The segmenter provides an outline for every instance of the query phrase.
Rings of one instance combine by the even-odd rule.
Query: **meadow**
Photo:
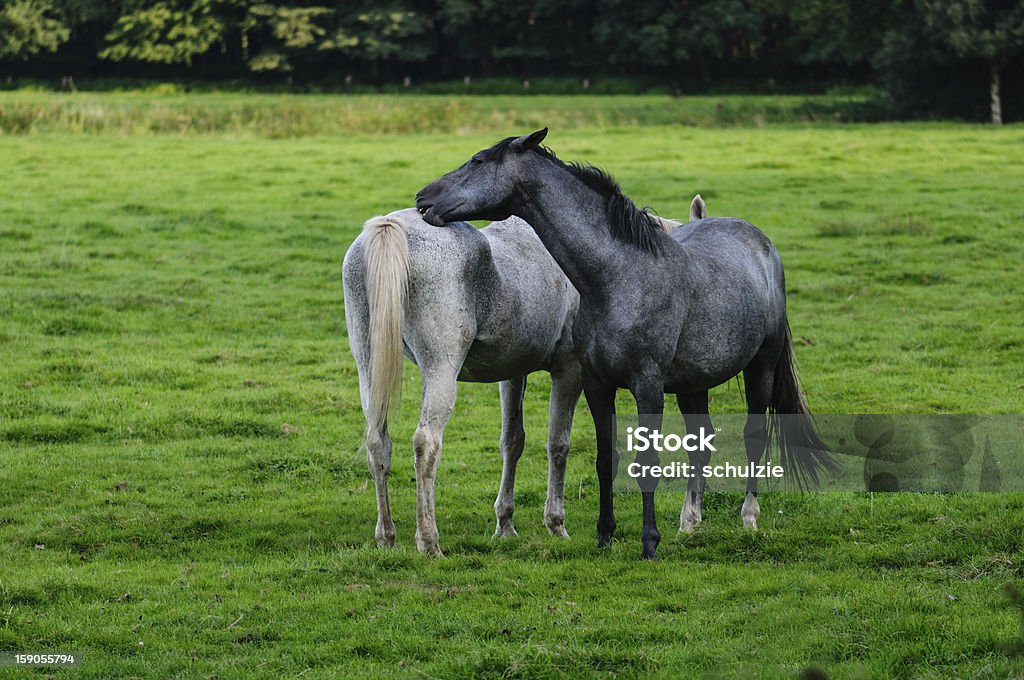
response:
[[[436,489],[442,560],[416,554],[411,439],[418,415],[418,373],[407,363],[402,407],[393,424],[392,503],[400,545],[386,552],[376,548],[374,489],[359,447],[362,427],[355,368],[346,341],[341,284],[342,255],[368,217],[410,205],[418,188],[501,137],[550,124],[549,144],[561,158],[587,160],[610,170],[630,197],[667,217],[685,217],[692,194],[701,192],[712,215],[744,216],[773,238],[787,268],[790,314],[807,400],[820,413],[1021,413],[1024,409],[1024,202],[1024,128],[940,124],[839,124],[829,102],[782,98],[556,97],[272,97],[268,95],[53,94],[0,92],[0,507],[0,650],[79,651],[80,667],[37,671],[58,677],[533,677],[578,676],[924,678],[1023,676],[1022,613],[1003,589],[1024,579],[1024,494],[764,494],[762,531],[741,530],[739,492],[709,495],[699,532],[676,538],[681,495],[659,495],[660,561],[639,561],[640,499],[636,493],[617,496],[618,538],[606,552],[595,549],[597,495],[592,424],[584,404],[577,411],[567,478],[567,542],[550,538],[541,524],[545,491],[547,376],[532,375],[526,399],[527,446],[517,479],[517,539],[494,542],[492,506],[500,474],[497,386],[464,383],[447,433]],[[743,412],[739,391],[730,383],[713,391],[712,414]]]

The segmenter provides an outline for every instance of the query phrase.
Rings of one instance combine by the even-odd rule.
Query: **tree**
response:
[[[926,29],[959,58],[983,60],[988,68],[991,123],[1002,124],[1002,99],[1000,84],[1000,74],[1010,60],[1024,49],[1024,4],[1017,0],[918,0],[917,4]]]
[[[331,8],[317,6],[311,7],[282,7],[262,2],[250,7],[242,26],[243,48],[248,52],[250,33],[259,33],[262,37],[263,48],[248,60],[249,68],[254,71],[293,71],[294,59],[312,54],[331,45],[325,40],[328,30],[326,24],[332,13]]]
[[[117,61],[128,59],[154,63],[191,65],[193,57],[207,53],[221,38],[225,27],[213,10],[213,0],[200,0],[172,2],[146,2],[137,0],[128,4],[132,9],[118,18],[112,29],[106,35],[107,47],[98,54],[102,58]]]
[[[347,11],[338,11],[334,32],[324,47],[370,65],[372,75],[378,75],[380,63],[391,62],[402,64],[425,61],[435,53],[433,12],[419,7],[414,0],[394,0],[385,3],[364,0],[360,2],[346,3],[352,7]]]
[[[0,10],[0,58],[13,58],[23,60],[42,52],[55,52],[70,37],[70,30],[57,16],[57,10],[49,0],[8,0]]]
[[[771,14],[786,19],[791,33],[788,39],[791,57],[802,63],[830,65],[852,65],[868,63],[881,46],[884,33],[880,24],[899,0],[804,0],[800,2],[790,2],[786,0],[772,0]]]
[[[637,4],[626,0],[603,0],[593,31],[596,42],[610,62],[633,68],[676,67],[686,63],[694,63],[702,81],[710,81],[709,62],[713,60],[737,61],[754,57],[760,37],[761,14],[752,4],[743,0],[657,0]]]

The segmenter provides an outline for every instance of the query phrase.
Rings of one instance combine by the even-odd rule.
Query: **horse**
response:
[[[544,523],[553,536],[568,538],[564,523],[564,479],[573,413],[582,390],[581,373],[572,345],[571,324],[578,307],[578,295],[529,225],[517,217],[494,223],[479,231],[466,224],[453,225],[454,231],[440,230],[426,223],[414,208],[371,218],[345,255],[343,270],[347,329],[359,376],[368,465],[375,482],[378,511],[376,541],[385,548],[396,541],[387,490],[392,445],[387,428],[388,411],[400,385],[402,352],[418,365],[425,379],[421,421],[413,444],[417,455],[417,546],[426,552],[439,555],[433,500],[433,484],[445,424],[455,404],[455,381],[498,381],[502,415],[500,447],[503,465],[498,495],[494,505],[497,521],[495,537],[515,536],[513,490],[517,464],[524,447],[523,406],[527,372],[544,368],[552,374],[548,451],[549,467]],[[699,194],[691,203],[690,220],[708,214]],[[666,231],[681,226],[679,221],[660,218]]]
[[[375,534],[378,546],[393,547],[396,538],[387,489],[392,447],[387,417],[400,389],[403,355],[418,365],[423,384],[420,420],[412,441],[415,455],[417,512],[416,544],[420,552],[440,556],[434,504],[434,485],[444,430],[455,406],[457,381],[498,382],[502,416],[500,447],[503,465],[499,492],[494,505],[497,521],[495,537],[515,536],[513,490],[517,463],[525,446],[523,403],[528,373],[544,369],[551,374],[548,489],[543,522],[552,535],[565,538],[564,477],[574,411],[582,389],[580,366],[574,350],[571,328],[578,309],[578,295],[529,226],[517,218],[504,219],[479,230],[461,221],[441,230],[426,223],[414,208],[371,218],[346,253],[343,264],[344,304],[350,344],[357,366],[362,407],[366,422],[364,442],[368,464],[375,483],[378,516]]]
[[[783,465],[799,483],[818,481],[818,471],[835,467],[817,433],[797,377],[788,318],[782,261],[770,239],[754,225],[737,218],[700,219],[668,233],[646,210],[639,210],[607,173],[593,166],[564,163],[542,144],[547,128],[521,137],[510,137],[473,155],[466,163],[427,185],[417,193],[416,206],[426,222],[439,227],[459,220],[524,218],[580,294],[580,305],[573,328],[573,340],[583,367],[583,388],[596,428],[600,507],[597,529],[599,548],[610,544],[615,528],[612,487],[617,461],[614,430],[615,394],[620,387],[631,391],[642,425],[660,431],[666,393],[674,394],[688,431],[713,431],[708,408],[708,390],[743,372],[748,415],[743,433],[747,459],[756,465],[769,444],[778,445]],[[642,558],[656,559],[660,535],[656,524],[654,500],[657,477],[638,477],[643,503]],[[699,474],[688,478],[679,531],[693,531],[700,523],[705,478]],[[748,480],[741,515],[744,526],[755,530],[760,515],[756,476]],[[658,465],[658,453],[650,449],[636,455],[640,465]],[[709,453],[697,451],[689,455],[701,471]]]

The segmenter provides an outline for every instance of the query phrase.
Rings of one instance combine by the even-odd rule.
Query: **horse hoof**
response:
[[[689,517],[680,522],[679,532],[689,534],[695,532],[701,524],[701,520],[698,518],[693,518]]]
[[[561,539],[569,539],[569,535],[563,525],[559,525],[557,526],[549,526],[548,529],[550,534],[555,537]]]
[[[430,557],[443,557],[443,554],[436,539],[433,541],[424,541],[417,537],[417,547],[420,553],[422,553]]]
[[[755,496],[749,493],[741,509],[741,516],[743,520],[743,525],[745,529],[756,531],[760,513],[760,506]]]
[[[391,548],[395,546],[396,534],[394,523],[392,522],[383,523],[379,521],[375,530],[375,538],[377,543],[380,548]]]
[[[642,550],[642,559],[657,559],[657,548],[660,542],[660,533],[656,530],[645,531],[641,538]]]
[[[498,528],[492,537],[495,539],[500,539],[516,537],[518,535],[517,532],[513,526],[508,526],[506,527]]]
[[[600,549],[606,548],[611,545],[612,540],[612,536],[611,532],[606,534],[599,534],[598,537],[597,547]]]

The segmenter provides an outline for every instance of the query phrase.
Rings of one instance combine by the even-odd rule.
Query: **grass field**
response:
[[[44,94],[0,94],[0,122],[41,115],[38,123],[0,130],[0,376],[0,649],[81,652],[81,668],[40,671],[63,677],[547,677],[558,676],[794,677],[814,666],[834,677],[1023,677],[1021,612],[1002,592],[1003,584],[1024,580],[1024,495],[782,494],[762,496],[764,528],[756,534],[740,530],[740,493],[710,496],[699,533],[673,540],[682,497],[659,495],[660,562],[639,562],[640,502],[636,493],[617,497],[618,539],[606,553],[595,550],[597,496],[592,423],[579,407],[567,482],[568,542],[549,538],[540,522],[545,491],[546,375],[533,376],[527,396],[527,447],[517,479],[517,539],[494,543],[492,504],[499,479],[497,387],[465,384],[447,432],[436,492],[443,560],[415,553],[411,438],[418,414],[418,373],[408,364],[391,484],[399,548],[375,548],[373,487],[358,445],[362,425],[354,365],[346,344],[340,272],[343,253],[367,217],[410,205],[416,189],[494,140],[554,117],[549,143],[563,159],[586,159],[610,170],[634,199],[665,216],[685,216],[691,195],[702,192],[713,215],[740,215],[764,228],[787,265],[791,319],[810,407],[822,413],[1024,412],[1024,201],[1024,128],[945,125],[839,126],[795,117],[778,123],[730,99],[746,118],[715,120],[716,102],[646,98],[434,100],[419,125],[410,102],[394,97],[289,99],[304,125],[293,129],[281,122],[280,101],[264,96],[87,95],[80,100]],[[252,112],[246,125],[147,125],[151,111],[182,118],[219,107]],[[118,124],[83,126],[59,111],[79,107],[122,112]],[[712,412],[741,412],[739,392],[731,384],[714,391]],[[331,124],[329,112],[350,106],[376,113],[351,124]],[[374,120],[403,120],[374,135]],[[689,119],[691,109],[710,111],[707,121]]]
[[[762,126],[768,123],[834,123],[868,114],[869,101],[867,95],[793,96],[698,96],[691,97],[590,95],[582,96],[518,96],[360,95],[355,96],[209,93],[188,94],[172,91],[162,95],[138,92],[58,94],[30,91],[4,92],[0,115],[0,131],[9,134],[60,132],[143,134],[156,133],[245,133],[274,138],[337,134],[505,132],[509,129],[547,127],[562,129],[570,127],[629,127],[671,124],[697,126]]]

